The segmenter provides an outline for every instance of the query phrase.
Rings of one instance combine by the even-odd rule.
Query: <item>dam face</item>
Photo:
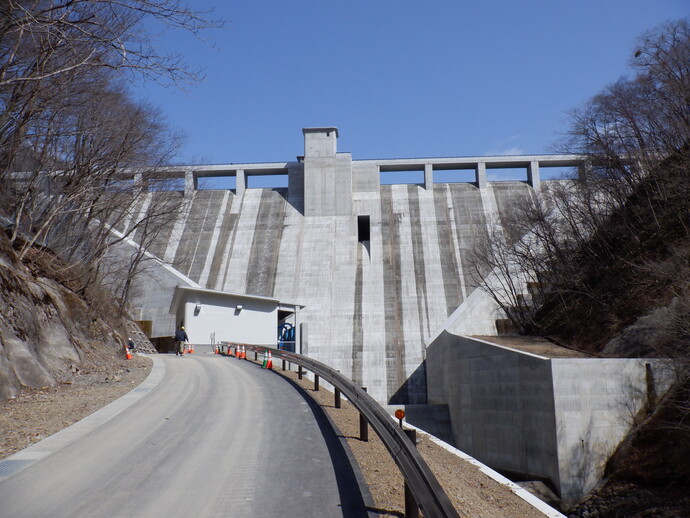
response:
[[[296,162],[183,167],[176,170],[185,180],[185,192],[170,192],[165,195],[180,199],[175,221],[159,234],[150,250],[161,262],[155,271],[142,279],[134,301],[144,320],[153,320],[154,336],[172,336],[175,323],[169,311],[174,285],[186,285],[235,293],[269,297],[305,306],[299,313],[304,353],[341,371],[383,403],[422,403],[427,402],[425,360],[427,341],[441,330],[449,316],[478,288],[472,276],[469,252],[473,235],[490,221],[500,221],[517,201],[540,192],[539,167],[547,165],[570,166],[580,164],[571,156],[388,160],[353,160],[350,153],[337,153],[337,128],[305,128],[305,152]],[[527,173],[526,181],[486,182],[486,167],[522,167]],[[425,180],[419,184],[381,185],[383,171],[418,172]],[[288,188],[246,188],[250,177],[270,174],[287,176]],[[463,183],[434,183],[433,173],[444,170],[471,170],[475,181]],[[235,189],[199,190],[200,179],[223,175],[235,178]],[[495,315],[488,314],[464,326],[484,335],[495,331]],[[146,212],[149,201],[141,200],[141,214]]]

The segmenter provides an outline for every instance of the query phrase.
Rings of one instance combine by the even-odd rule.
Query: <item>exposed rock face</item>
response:
[[[640,317],[633,325],[629,326],[619,335],[608,343],[603,350],[604,354],[614,356],[625,357],[666,356],[682,349],[684,342],[686,347],[688,341],[687,330],[687,323],[690,319],[690,302],[687,298],[675,297],[668,306],[654,309],[650,314]]]
[[[13,396],[23,387],[41,387],[55,384],[67,373],[73,371],[84,359],[85,350],[89,348],[89,341],[99,337],[116,352],[118,346],[116,338],[102,320],[91,318],[91,311],[79,297],[55,281],[33,275],[24,265],[17,261],[3,234],[0,247],[0,399]]]

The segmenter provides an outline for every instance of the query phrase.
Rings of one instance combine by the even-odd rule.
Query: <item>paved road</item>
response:
[[[296,517],[367,516],[364,500],[341,440],[333,432],[320,408],[283,378],[244,361],[199,352],[180,358],[170,355],[158,355],[165,365],[165,377],[152,391],[120,413],[81,438],[0,482],[0,518],[118,517]]]

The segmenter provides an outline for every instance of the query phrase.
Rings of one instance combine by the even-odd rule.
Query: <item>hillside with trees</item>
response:
[[[199,81],[203,73],[177,56],[164,55],[155,47],[153,35],[166,30],[181,30],[195,34],[222,25],[204,12],[193,10],[174,0],[124,0],[120,1],[62,0],[33,1],[11,0],[0,5],[0,193],[2,200],[0,216],[21,261],[34,245],[49,247],[76,283],[80,296],[105,288],[111,292],[123,314],[134,276],[142,270],[146,247],[156,233],[170,221],[177,207],[160,194],[169,188],[169,175],[162,169],[174,155],[181,138],[167,127],[164,116],[153,105],[137,100],[133,92],[141,81],[153,81],[172,86]],[[118,242],[136,236],[142,248],[125,261],[107,268],[103,259]],[[143,182],[131,181],[133,171],[145,172],[156,181],[155,189]],[[119,228],[122,221],[134,221],[126,234],[116,236],[110,229]],[[147,210],[142,207],[142,198],[151,191],[156,191]]]
[[[637,73],[632,78],[622,79],[591,100],[587,107],[574,113],[570,144],[592,156],[594,166],[588,179],[599,196],[588,207],[604,201],[606,212],[571,257],[575,276],[560,285],[560,293],[547,296],[535,319],[536,329],[587,350],[606,355],[670,358],[676,368],[678,383],[646,421],[642,423],[609,463],[610,478],[601,490],[579,508],[572,516],[690,516],[690,289],[690,27],[685,19],[642,37],[631,61]]]
[[[677,371],[678,384],[610,462],[611,478],[601,493],[572,516],[687,516],[690,512],[690,409],[690,27],[686,19],[656,29],[640,38],[631,58],[632,75],[619,79],[571,114],[571,126],[562,151],[585,156],[588,164],[569,179],[547,188],[543,196],[535,196],[515,206],[512,215],[476,238],[473,253],[477,265],[490,265],[499,281],[485,288],[510,318],[513,328],[524,334],[538,334],[564,345],[600,356],[668,358]]]
[[[155,81],[172,86],[201,80],[202,71],[184,62],[180,56],[162,55],[155,46],[153,35],[169,29],[182,30],[195,34],[222,25],[204,12],[187,8],[175,0],[69,0],[11,0],[0,3],[0,224],[4,232],[0,239],[0,300],[2,304],[0,328],[0,397],[12,396],[23,388],[50,385],[83,368],[84,361],[109,362],[121,353],[124,329],[122,322],[133,279],[145,268],[146,245],[172,218],[177,208],[163,193],[168,177],[159,168],[169,163],[181,138],[168,128],[163,115],[151,104],[136,100],[133,91],[142,80]],[[155,171],[161,185],[158,192],[149,193],[152,209],[142,212],[141,203],[150,186],[123,179],[123,171]],[[135,235],[142,246],[119,262],[103,261],[113,247]],[[125,235],[112,233],[125,219],[136,222]]]

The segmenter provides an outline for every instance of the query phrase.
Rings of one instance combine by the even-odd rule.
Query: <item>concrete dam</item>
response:
[[[170,192],[169,196],[180,196],[180,210],[175,223],[158,236],[150,251],[184,277],[170,280],[166,284],[190,284],[213,290],[270,297],[303,305],[299,320],[305,324],[303,352],[342,371],[383,403],[426,403],[425,350],[428,338],[438,332],[451,314],[478,288],[468,268],[471,238],[478,227],[500,219],[520,197],[533,196],[539,185],[538,161],[561,166],[578,164],[573,157],[504,157],[473,159],[353,160],[350,153],[337,153],[337,128],[305,128],[305,154],[293,163],[205,166],[182,171],[185,192]],[[153,320],[154,336],[171,336],[175,325],[168,313],[171,295],[153,300],[145,298],[158,288],[148,286],[135,303],[142,309],[142,319]],[[486,167],[524,167],[529,173],[529,181],[486,182]],[[425,176],[422,184],[381,185],[381,171],[416,172]],[[286,175],[288,188],[248,188],[252,175]],[[434,171],[470,171],[471,182],[433,183]],[[212,190],[198,189],[205,179],[224,175],[234,177],[235,189]],[[476,322],[477,332],[489,334],[496,329],[490,314],[483,323]],[[148,200],[141,200],[144,212]]]
[[[454,444],[499,471],[548,482],[567,508],[598,483],[607,460],[629,431],[637,415],[650,409],[673,379],[660,361],[629,359],[555,358],[512,349],[470,337],[497,334],[496,321],[505,317],[478,282],[491,282],[492,273],[483,265],[472,264],[471,244],[478,231],[505,220],[519,200],[547,194],[552,181],[542,181],[540,172],[549,167],[566,168],[586,166],[580,156],[559,155],[353,160],[351,153],[337,152],[337,128],[304,128],[304,155],[291,162],[173,167],[174,188],[150,189],[139,202],[139,217],[151,210],[153,192],[175,202],[174,217],[148,247],[152,255],[133,295],[136,318],[151,321],[153,337],[170,337],[180,322],[172,313],[172,297],[179,287],[214,296],[251,296],[284,302],[295,311],[283,311],[280,317],[295,324],[297,351],[332,366],[364,388],[381,404],[430,404],[446,406]],[[494,169],[520,170],[524,177],[514,181],[487,181]],[[414,175],[414,182],[391,184],[381,181],[386,174]],[[255,188],[257,177],[273,177],[282,182],[281,187]],[[136,223],[136,215],[114,230],[123,232]],[[132,181],[154,183],[156,179],[137,174]],[[137,232],[127,246],[137,249]]]

